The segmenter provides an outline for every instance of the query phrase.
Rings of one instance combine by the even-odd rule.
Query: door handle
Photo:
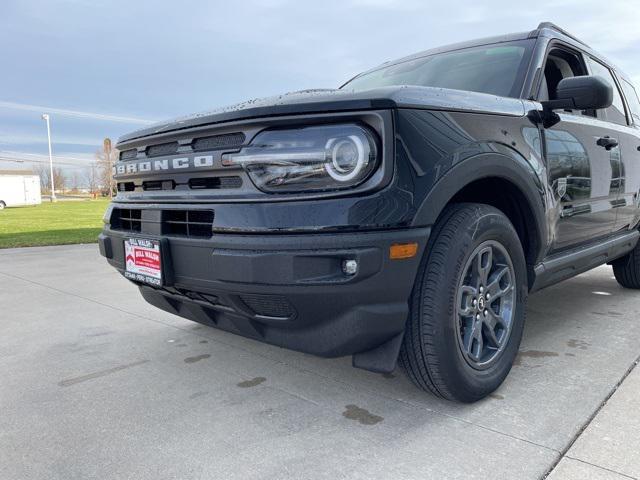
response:
[[[603,147],[608,151],[615,147],[617,147],[619,143],[617,139],[609,137],[610,136],[606,136],[598,139],[596,143],[598,144],[596,145]]]

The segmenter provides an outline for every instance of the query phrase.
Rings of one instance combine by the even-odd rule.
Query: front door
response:
[[[616,206],[620,182],[618,177],[621,166],[619,147],[608,141],[607,137],[616,138],[615,127],[606,121],[600,112],[567,110],[558,113],[561,120],[554,126],[543,131],[548,180],[554,207],[551,212],[549,220],[550,231],[553,237],[551,251],[560,251],[591,242],[611,234],[615,228]],[[549,49],[544,65],[542,81],[538,97],[542,101],[557,99],[557,87],[562,79],[589,74],[583,53],[556,41]]]
[[[614,230],[619,181],[614,172],[620,172],[620,160],[619,147],[606,148],[598,144],[599,139],[609,136],[615,138],[615,132],[609,129],[606,122],[587,116],[576,114],[560,113],[561,122],[544,132],[549,182],[552,194],[556,201],[555,221],[553,250],[562,250],[587,243],[610,234]]]

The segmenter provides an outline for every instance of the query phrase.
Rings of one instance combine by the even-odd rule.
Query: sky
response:
[[[306,1],[302,0],[170,0],[0,0],[0,169],[29,167],[32,163],[5,160],[9,158],[42,162],[47,159],[46,126],[40,114],[50,113],[54,160],[69,171],[81,170],[91,163],[104,137],[114,138],[153,122],[256,98],[309,88],[334,88],[361,71],[390,60],[433,47],[481,37],[532,30],[542,21],[554,21],[602,53],[640,84],[640,2],[636,0],[539,0],[535,1],[473,0],[337,0]]]

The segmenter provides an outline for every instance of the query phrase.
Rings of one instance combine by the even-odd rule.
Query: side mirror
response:
[[[557,100],[570,101],[573,106],[569,108],[580,110],[594,110],[606,108],[612,105],[613,99],[613,90],[610,84],[606,80],[599,76],[581,76],[567,78],[560,81],[557,87]]]
[[[556,99],[542,102],[543,110],[540,116],[540,112],[532,112],[533,119],[537,118],[542,121],[544,128],[549,128],[559,122],[560,118],[553,110],[561,109],[578,110],[596,110],[606,108],[612,105],[613,101],[613,90],[610,84],[606,80],[599,76],[579,76],[566,78],[559,82],[556,91]]]
[[[548,102],[551,109],[559,109],[594,110],[606,108],[612,105],[613,99],[613,90],[610,84],[600,76],[579,76],[575,77],[566,78],[560,81],[557,87],[557,98]]]

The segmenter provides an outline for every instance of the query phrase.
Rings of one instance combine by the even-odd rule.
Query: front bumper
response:
[[[100,253],[120,272],[124,271],[124,240],[131,237],[160,238],[163,244],[163,273],[168,282],[161,288],[139,285],[143,297],[150,303],[164,310],[201,323],[287,348],[327,357],[354,355],[354,365],[383,372],[393,368],[408,313],[408,302],[420,261],[430,233],[429,228],[353,233],[319,233],[276,235],[215,235],[209,239],[200,239],[132,234],[106,228],[99,238]],[[412,258],[396,260],[389,259],[389,250],[392,244],[418,242],[418,253]],[[342,272],[342,260],[357,260],[358,266],[357,274],[347,275]]]

